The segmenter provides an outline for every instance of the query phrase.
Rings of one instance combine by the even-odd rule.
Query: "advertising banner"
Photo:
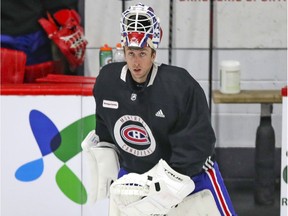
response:
[[[61,216],[65,215],[74,216],[108,216],[108,200],[94,203],[90,201],[88,168],[83,157],[81,146],[81,142],[88,133],[95,128],[95,102],[91,91],[90,95],[73,95],[70,88],[66,88],[70,95],[65,95],[64,90],[60,88],[56,91],[48,87],[49,91],[41,95],[31,91],[31,95],[3,95],[3,90],[0,95],[1,105],[1,181],[1,215],[10,216],[52,216]]]

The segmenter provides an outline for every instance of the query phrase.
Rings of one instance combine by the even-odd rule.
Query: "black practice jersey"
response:
[[[210,120],[209,111],[205,94],[203,90],[198,83],[185,69],[173,66],[163,64],[159,65],[154,64],[149,75],[149,79],[143,84],[138,84],[134,82],[128,69],[127,65],[124,63],[112,63],[103,67],[98,76],[94,88],[94,95],[96,102],[96,133],[99,137],[101,141],[106,141],[115,144],[119,150],[121,167],[125,169],[129,172],[144,173],[153,167],[162,158],[173,168],[183,174],[191,176],[195,175],[202,171],[202,167],[207,157],[214,155],[215,135]]]

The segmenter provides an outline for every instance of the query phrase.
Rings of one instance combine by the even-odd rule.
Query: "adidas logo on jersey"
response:
[[[156,112],[155,116],[162,118],[165,118],[165,116],[162,110],[160,108],[160,110]]]

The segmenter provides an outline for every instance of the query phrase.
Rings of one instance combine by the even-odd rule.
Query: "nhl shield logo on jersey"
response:
[[[140,116],[125,115],[118,119],[115,124],[114,131],[114,135],[117,142],[120,148],[129,153],[139,157],[142,157],[150,155],[155,151],[156,144],[155,139],[148,125],[144,121]]]

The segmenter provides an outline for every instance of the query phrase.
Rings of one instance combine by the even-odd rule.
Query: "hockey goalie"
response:
[[[199,84],[185,69],[168,65],[155,63],[156,52],[162,37],[162,30],[160,26],[160,20],[155,14],[151,7],[140,3],[125,10],[120,20],[121,34],[121,40],[125,53],[125,62],[113,63],[104,66],[99,73],[93,91],[96,104],[96,127],[82,143],[82,148],[94,157],[90,164],[94,164],[94,169],[90,170],[95,177],[96,193],[96,200],[106,197],[110,199],[109,216],[203,216],[236,215],[222,178],[214,155],[215,139],[214,131],[211,125],[209,111],[204,91]]]

